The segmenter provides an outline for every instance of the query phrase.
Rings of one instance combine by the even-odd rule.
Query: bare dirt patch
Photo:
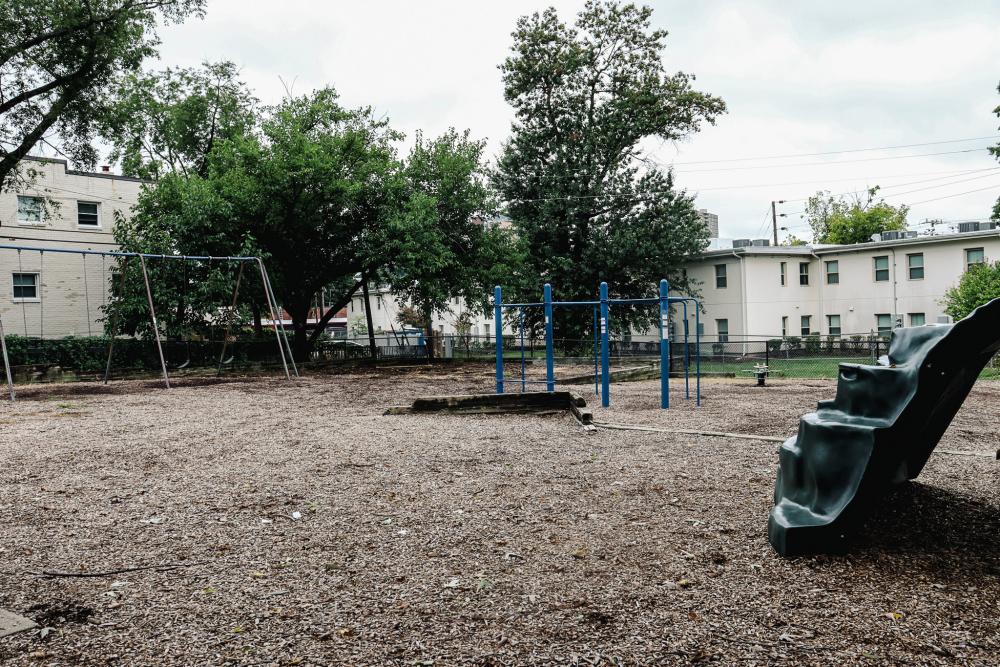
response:
[[[0,405],[0,605],[50,628],[0,639],[0,660],[8,664],[684,664],[701,661],[756,664],[995,664],[1000,645],[1000,467],[990,459],[935,454],[918,482],[896,490],[849,555],[782,560],[771,551],[764,534],[777,460],[775,443],[626,431],[583,432],[569,416],[381,416],[384,409],[422,395],[490,391],[493,371],[486,365],[369,371],[314,376],[292,383],[274,379],[179,386],[167,391],[145,382],[119,383],[114,393],[86,392],[87,385],[31,388],[33,400]],[[658,381],[614,385],[611,409],[594,409],[598,421],[780,435],[793,433],[799,415],[833,393],[833,382],[788,380],[760,390],[749,381],[704,382],[705,405],[697,410],[676,391],[671,411],[659,411]],[[980,382],[941,444],[949,449],[995,451],[1000,386]],[[186,563],[191,567],[122,573],[106,577],[38,577],[32,571],[87,572]]]

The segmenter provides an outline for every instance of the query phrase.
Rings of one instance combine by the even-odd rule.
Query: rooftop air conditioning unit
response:
[[[908,230],[903,232],[903,238],[917,238],[918,236],[918,232],[916,231],[912,231]]]
[[[989,222],[983,222],[979,223],[979,227],[980,231],[994,230],[998,227],[996,222],[991,221]]]
[[[936,319],[936,324],[951,324],[952,320],[951,316],[947,315],[939,315]]]
[[[961,223],[958,223],[958,233],[966,233],[978,231],[980,230],[980,224],[977,222],[965,222]]]
[[[766,239],[753,239],[752,242],[752,246],[757,247],[770,247],[770,240]]]
[[[752,243],[750,239],[733,239],[733,248],[741,248],[751,246]]]
[[[882,235],[878,233],[876,233],[871,235],[870,240],[873,242],[877,243],[881,241],[882,239]]]
[[[884,231],[881,235],[881,240],[888,241],[897,240],[901,238],[901,231]]]

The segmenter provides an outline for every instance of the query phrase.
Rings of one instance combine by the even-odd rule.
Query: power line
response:
[[[1000,167],[988,167],[990,168],[945,172],[937,172],[949,175],[939,176],[933,178],[882,186],[880,186],[880,190],[891,189],[951,178],[976,173],[1000,171]],[[784,202],[791,202],[806,201],[811,197],[805,197],[793,199],[785,199]],[[835,197],[846,196],[854,192],[844,192],[829,196]],[[872,181],[882,178],[890,178],[888,177],[867,178]],[[835,179],[838,180],[856,180],[853,178],[847,179]],[[964,181],[956,181],[957,184]],[[885,195],[889,197],[895,195]],[[920,174],[911,174],[915,176]],[[941,186],[932,186],[936,188]],[[976,178],[984,177],[983,175]],[[992,175],[991,173],[985,176]]]
[[[746,166],[688,170],[682,169],[678,171],[683,174],[702,173],[716,173],[734,171],[774,169],[797,167],[820,166],[827,167],[864,162],[909,159],[914,158],[982,152],[986,151],[990,147],[978,147],[978,148],[928,153],[913,154],[898,156],[887,156],[846,160],[831,162],[811,162],[768,165],[752,165]],[[658,162],[662,166],[673,166]]]
[[[965,195],[988,190],[1000,189],[1000,183],[986,187],[968,191],[929,199],[911,203],[910,206],[913,206],[938,200],[952,198]]]
[[[782,159],[797,157],[808,157],[860,152],[866,152],[948,144],[1000,138],[1000,134],[987,136],[968,138],[890,146],[849,149],[808,153],[803,153],[763,156],[679,162],[672,163],[678,165],[709,164],[759,160]]]

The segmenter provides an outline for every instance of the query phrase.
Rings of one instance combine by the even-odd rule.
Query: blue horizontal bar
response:
[[[155,254],[112,251],[98,251],[82,249],[40,247],[0,244],[0,249],[46,253],[54,253],[109,256],[118,257],[140,257],[154,259],[170,259],[216,261],[258,261],[257,257],[247,256],[196,256]]]
[[[539,307],[545,304],[541,302],[536,303],[504,303],[500,304],[500,308],[510,308],[533,307]]]

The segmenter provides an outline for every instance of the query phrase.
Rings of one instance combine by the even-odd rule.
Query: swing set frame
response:
[[[553,301],[551,284],[546,283],[543,288],[543,302],[503,303],[501,285],[494,288],[494,311],[496,350],[496,394],[503,394],[505,390],[503,347],[503,309],[517,309],[520,327],[521,355],[521,391],[525,392],[526,384],[524,350],[524,309],[530,307],[543,307],[546,356],[546,376],[545,383],[547,392],[555,391],[554,361],[553,308],[558,307],[592,307],[595,315],[595,391],[600,378],[602,407],[610,407],[610,335],[609,326],[611,305],[659,305],[661,408],[668,409],[670,397],[669,373],[671,344],[669,330],[671,304],[679,304],[683,308],[684,344],[684,378],[685,398],[690,398],[689,378],[691,365],[688,323],[688,305],[692,304],[695,317],[695,395],[697,407],[701,404],[700,373],[700,304],[697,299],[687,296],[669,296],[669,284],[665,278],[659,282],[659,297],[620,299],[609,298],[608,283],[600,282],[599,301]],[[599,347],[600,373],[597,369]],[[600,333],[598,346],[598,328]]]
[[[267,270],[262,260],[255,256],[209,256],[173,255],[112,251],[100,251],[77,248],[61,248],[0,244],[0,251],[7,250],[17,251],[19,268],[21,252],[40,252],[40,265],[44,267],[44,253],[79,255],[83,258],[85,292],[88,314],[88,332],[90,327],[89,316],[90,309],[89,288],[86,284],[86,256],[102,256],[102,266],[106,257],[116,258],[119,262],[122,285],[125,281],[125,268],[130,259],[139,259],[146,294],[150,320],[153,330],[165,387],[170,389],[170,379],[161,339],[146,262],[150,260],[165,260],[238,263],[238,270],[229,312],[235,312],[245,266],[255,264],[260,274],[265,298],[286,379],[299,376],[287,335],[283,326],[279,327],[281,309],[276,299]],[[16,397],[7,347],[3,320],[0,316],[0,345],[10,400],[15,401]],[[40,275],[38,282],[41,336],[44,340],[44,276]],[[103,381],[107,384],[110,376],[111,364],[116,336],[111,333]],[[221,374],[230,333],[231,320],[227,319],[217,374]],[[113,333],[116,322],[113,315],[110,329]]]

